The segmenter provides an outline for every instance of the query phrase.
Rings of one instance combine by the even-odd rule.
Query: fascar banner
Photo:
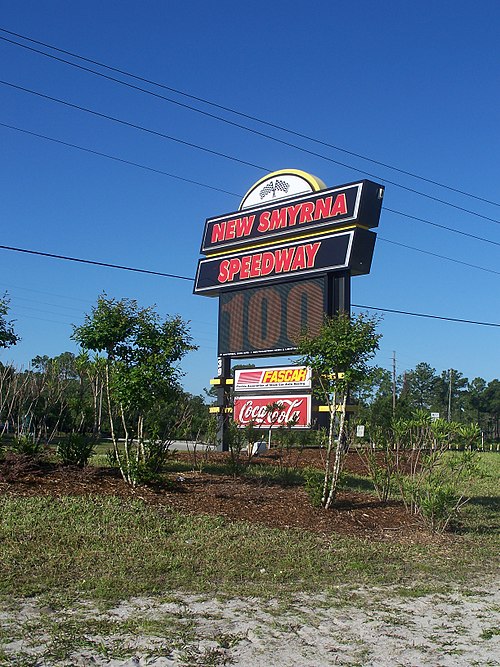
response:
[[[235,370],[235,376],[234,389],[235,393],[263,391],[294,390],[300,390],[311,389],[311,369],[305,366],[277,366],[275,367],[240,369]]]

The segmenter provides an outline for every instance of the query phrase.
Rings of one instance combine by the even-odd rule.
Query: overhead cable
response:
[[[255,164],[247,161],[182,139],[106,114],[28,88],[0,79],[0,84],[70,107],[135,129],[203,151],[262,171],[272,171],[270,168]],[[390,180],[384,177],[364,171],[315,152],[266,135],[262,135],[286,145],[327,161],[331,162],[367,176],[375,178],[393,186],[461,211],[484,220],[500,224],[500,220],[491,217],[463,207]]]
[[[114,161],[162,175],[188,183],[230,195],[241,198],[241,195],[223,189],[218,187],[190,179],[155,168],[132,161],[88,148],[25,129],[0,122],[0,126],[21,132],[28,135],[43,139],[88,153],[109,159]]]
[[[161,132],[106,114],[51,96],[45,94],[4,80],[0,80],[0,84],[34,95],[95,116],[101,118],[112,121],[131,128],[136,129],[161,138],[165,139],[233,161],[263,171],[268,171],[268,168],[223,153]]]
[[[126,266],[67,256],[39,251],[25,249],[3,245],[0,245],[0,249],[10,250],[23,253],[76,262],[142,273],[194,282],[194,278],[179,275],[160,272]],[[356,304],[352,304],[353,307],[384,311],[394,313],[406,315],[465,323],[495,327],[500,327],[500,323],[494,323],[470,320],[418,313],[393,309]]]
[[[205,188],[220,192],[241,199],[242,195],[237,193],[198,181],[182,177],[178,175],[122,158],[58,139],[5,123],[0,122],[0,126],[26,134],[85,152],[131,166],[135,167]],[[494,245],[500,246],[500,243],[491,239],[472,234],[406,213],[389,208],[384,205],[384,211],[388,212],[420,222],[457,234]]]
[[[500,327],[500,323],[492,323],[458,318],[448,317],[422,313],[392,309],[356,304],[351,304],[352,307],[371,310],[411,316],[426,318],[442,320],[455,322],[473,324],[485,326]]]
[[[499,203],[438,181],[366,156],[280,125],[217,103],[158,82],[106,64],[84,56],[0,27],[0,31],[52,50],[131,78],[167,90],[176,94],[233,114],[320,145],[366,161],[456,193],[499,207]],[[350,169],[357,171],[361,170],[307,150],[258,131],[183,103],[157,94],[149,90],[134,86],[126,82],[85,67],[10,39],[0,36],[2,40],[78,68],[146,93],[162,98],[170,102],[240,128],[318,156]],[[403,188],[424,196],[430,196],[409,188]],[[387,182],[398,187],[405,187],[398,184]]]
[[[124,270],[158,276],[177,279],[194,282],[193,278],[183,276],[175,274],[161,272],[138,268],[86,259],[39,251],[8,246],[4,245],[0,245],[0,249],[8,250],[28,254],[75,262],[94,265],[109,268]]]
[[[378,240],[379,240],[408,249],[442,259],[480,270],[495,274],[500,275],[500,271],[498,271],[477,265],[469,263],[425,250],[399,242],[392,240],[386,238],[378,235]]]

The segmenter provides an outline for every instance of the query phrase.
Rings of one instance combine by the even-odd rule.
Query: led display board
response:
[[[218,352],[220,356],[262,356],[295,352],[300,336],[306,331],[312,335],[318,332],[321,326],[326,308],[327,288],[327,279],[322,276],[304,280],[278,283],[271,285],[221,292],[219,299]]]

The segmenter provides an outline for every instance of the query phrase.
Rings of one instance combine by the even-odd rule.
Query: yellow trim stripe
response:
[[[231,250],[225,250],[224,252],[206,253],[206,258],[211,259],[222,257],[232,254],[236,254],[265,247],[269,247],[291,242],[305,240],[305,239],[348,231],[359,228],[360,229],[369,230],[370,228],[366,226],[358,224],[354,224],[321,231],[311,231],[310,233],[293,236],[283,239],[271,239],[255,245],[233,247]]]

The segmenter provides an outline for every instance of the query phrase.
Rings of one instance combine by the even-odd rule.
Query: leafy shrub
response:
[[[57,448],[57,453],[59,457],[64,465],[75,465],[80,467],[84,467],[94,452],[94,441],[84,435],[76,433],[71,433],[60,441]]]
[[[323,490],[324,484],[324,476],[322,472],[312,468],[304,468],[303,474],[305,481],[305,488],[314,507],[321,507],[322,505]]]
[[[12,449],[19,454],[24,454],[30,456],[36,456],[42,453],[44,447],[40,440],[38,440],[33,434],[22,434],[14,436]]]
[[[356,450],[373,484],[378,497],[382,502],[386,502],[392,490],[394,483],[394,478],[396,471],[396,458],[393,448],[392,439],[387,431],[381,427],[375,427],[373,431],[372,441],[367,448],[365,445],[356,445]]]
[[[420,469],[413,475],[401,478],[400,487],[404,501],[414,514],[419,515],[434,532],[443,532],[456,516],[462,506],[467,502],[466,491],[469,482],[480,473],[475,453],[468,451],[457,454],[447,453],[443,456],[441,452],[422,456]]]

